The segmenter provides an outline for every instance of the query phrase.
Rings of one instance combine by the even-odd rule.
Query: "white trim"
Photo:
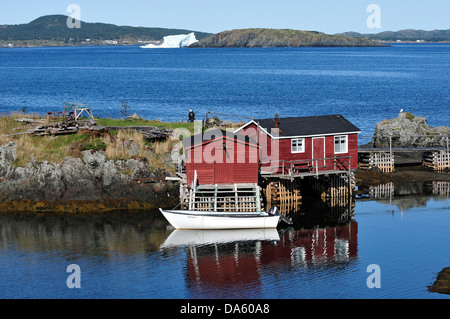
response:
[[[251,123],[255,123],[256,124],[253,120],[250,120],[250,121],[240,127],[236,129],[233,133],[236,133],[241,130],[247,126]]]
[[[257,126],[265,133],[273,139],[293,139],[306,138],[315,137],[336,136],[345,135],[358,134],[362,132],[360,131],[346,132],[339,133],[333,132],[335,133],[317,134],[310,135],[292,136],[284,136],[282,137],[278,136],[274,136],[268,132],[268,131],[253,120],[251,120],[233,132],[234,133],[236,133],[251,124],[255,124]]]
[[[361,131],[356,131],[358,132],[352,132],[334,133],[320,134],[312,135],[294,136],[276,137],[270,137],[277,139],[290,139],[307,138],[321,137],[325,138],[327,136],[337,136],[336,134],[340,135],[344,135],[357,134],[361,133]]]
[[[339,135],[335,135],[333,140],[333,144],[334,154],[344,154],[348,153],[348,135],[344,135],[340,134]],[[336,151],[336,137],[345,137],[345,151],[337,152]]]
[[[291,154],[305,153],[305,138],[296,138],[296,139],[291,139]],[[297,141],[300,140],[302,141],[302,146],[300,151],[293,151],[292,146],[293,146],[292,143],[295,140]],[[297,146],[298,148],[298,145]]]

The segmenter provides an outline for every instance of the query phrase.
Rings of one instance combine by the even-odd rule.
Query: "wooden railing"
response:
[[[287,160],[280,160],[273,162],[261,163],[261,175],[276,175],[282,177],[291,177],[300,176],[303,174],[313,175],[314,174],[319,175],[324,172],[337,171],[337,172],[346,171],[350,173],[351,167],[351,156],[333,156],[335,157],[318,158],[314,159],[296,160],[289,161]],[[270,164],[270,166],[263,166],[266,164]]]

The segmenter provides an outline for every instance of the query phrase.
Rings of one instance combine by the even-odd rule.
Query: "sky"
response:
[[[148,0],[40,0],[36,1],[26,0],[0,0],[0,24],[18,24],[27,23],[43,15],[56,14],[71,15],[73,11],[67,12],[67,7],[71,4],[79,5],[81,20],[87,22],[100,22],[121,25],[185,29],[215,33],[226,30],[255,27],[270,28],[280,28],[319,31],[331,34],[349,31],[364,33],[376,33],[384,31],[395,31],[403,29],[422,29],[426,30],[443,29],[450,29],[450,0],[444,0],[293,0],[162,0],[158,1]],[[370,4],[377,4],[377,11],[367,11]],[[377,23],[367,23],[368,19]],[[372,15],[379,12],[378,17]]]

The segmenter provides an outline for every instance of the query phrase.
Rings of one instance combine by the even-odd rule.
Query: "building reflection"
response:
[[[260,259],[262,264],[272,263],[270,262],[285,263],[294,266],[306,267],[312,265],[319,265],[330,264],[336,262],[341,263],[349,261],[356,258],[358,253],[357,242],[358,226],[357,222],[353,221],[345,225],[331,227],[311,229],[291,230],[285,234],[277,245],[263,245],[262,252]]]
[[[175,230],[162,246],[162,250],[172,247],[184,247],[187,258],[185,277],[189,290],[194,296],[200,295],[206,290],[216,298],[233,297],[233,287],[246,287],[251,290],[253,295],[257,295],[263,285],[263,273],[271,269],[282,272],[294,268],[301,268],[321,266],[345,265],[358,257],[358,223],[351,218],[351,205],[342,206],[340,210],[335,206],[331,207],[326,206],[314,212],[305,210],[295,218],[293,227],[283,230],[260,230],[198,231]]]

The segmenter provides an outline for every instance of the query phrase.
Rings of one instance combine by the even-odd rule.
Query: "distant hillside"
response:
[[[348,32],[337,34],[343,36],[361,37],[365,38],[383,41],[412,41],[423,40],[429,42],[437,42],[450,41],[450,29],[446,30],[436,30],[430,31],[410,29],[395,31],[388,31],[382,32],[375,34],[363,34],[355,32]]]
[[[251,29],[240,29],[222,32],[215,34],[203,39],[198,42],[191,45],[190,47],[342,47],[386,46],[377,41],[362,38],[348,37],[336,35],[329,35],[315,31],[305,31],[285,29],[272,29],[255,28]]]
[[[24,41],[37,40],[60,41],[83,41],[87,39],[94,41],[96,40],[117,39],[123,39],[127,38],[153,41],[162,40],[163,37],[169,35],[186,34],[194,31],[197,39],[201,39],[211,35],[210,33],[199,32],[190,30],[140,27],[123,26],[101,23],[88,23],[81,21],[81,28],[75,28],[71,29],[67,27],[67,16],[63,15],[50,15],[41,17],[27,24],[13,25],[0,25],[0,40],[7,41]]]

